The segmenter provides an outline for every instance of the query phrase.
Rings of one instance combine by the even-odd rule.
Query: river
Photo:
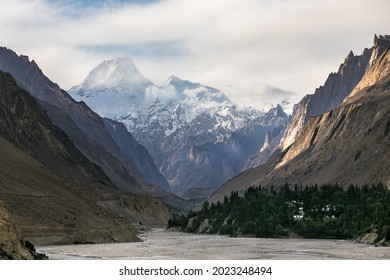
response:
[[[103,244],[83,245],[50,246],[38,247],[38,251],[46,254],[51,259],[70,260],[85,259],[107,259],[111,260],[120,259],[133,260],[152,259],[178,260],[239,259],[270,259],[283,260],[290,259],[294,260],[341,259],[390,259],[390,247],[376,247],[372,245],[367,245],[347,240],[327,240],[291,238],[231,238],[227,236],[215,235],[196,235],[155,229],[139,235],[144,242]]]

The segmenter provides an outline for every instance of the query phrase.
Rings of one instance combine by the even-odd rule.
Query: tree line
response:
[[[182,231],[215,234],[227,234],[231,236],[244,236],[267,237],[298,236],[309,238],[331,238],[344,239],[355,238],[370,232],[377,233],[377,241],[381,240],[390,241],[390,191],[380,182],[371,186],[366,185],[359,187],[352,185],[345,189],[338,185],[325,184],[320,186],[314,185],[304,187],[296,185],[292,188],[287,184],[277,190],[273,188],[251,187],[241,196],[236,192],[232,192],[230,197],[225,197],[223,202],[212,203],[204,202],[200,211],[190,213],[186,216],[174,217],[169,221],[168,227],[179,227]]]

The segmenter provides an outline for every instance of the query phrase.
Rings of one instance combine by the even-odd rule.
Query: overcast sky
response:
[[[237,0],[113,0],[105,1],[81,0],[1,0],[0,21],[0,45],[11,49],[20,54],[25,54],[34,59],[49,78],[65,89],[82,82],[91,69],[104,60],[124,56],[131,57],[143,75],[156,84],[162,84],[173,74],[181,78],[222,89],[235,103],[266,109],[283,101],[287,111],[306,94],[311,93],[324,82],[330,72],[336,72],[350,50],[360,55],[364,47],[371,47],[374,34],[390,34],[390,0],[382,0]]]

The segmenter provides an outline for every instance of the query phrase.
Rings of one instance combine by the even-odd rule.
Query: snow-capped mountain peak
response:
[[[121,94],[125,93],[130,94],[138,93],[143,93],[147,87],[153,84],[143,76],[130,58],[116,58],[114,59],[104,61],[92,70],[81,84],[69,90],[72,94],[77,90],[77,95],[81,96],[90,97],[106,91],[109,89],[111,94]],[[115,88],[115,90],[111,89]]]
[[[167,81],[166,83],[169,85],[172,85],[176,87],[179,87],[187,82],[189,81],[184,81],[182,80],[178,77],[174,75],[171,75]]]
[[[187,80],[183,80],[173,75],[167,80],[167,85],[174,87],[176,91],[184,96],[189,102],[198,103],[218,103],[224,106],[228,105],[231,106],[235,106],[228,97],[219,90],[208,86],[202,85],[199,83],[194,83]]]
[[[76,101],[83,101],[91,107],[96,112],[102,116],[115,119],[128,114],[141,106],[145,103],[145,99],[149,99],[152,92],[153,96],[153,90],[146,90],[156,88],[153,84],[141,74],[130,58],[117,58],[104,61],[92,70],[80,85],[71,88],[68,92]]]

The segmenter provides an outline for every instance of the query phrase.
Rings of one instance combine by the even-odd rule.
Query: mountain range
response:
[[[217,89],[171,76],[163,86],[156,86],[143,76],[129,58],[116,58],[102,63],[92,70],[81,84],[70,89],[71,96],[80,102],[84,102],[100,115],[123,123],[134,138],[147,148],[162,175],[166,178],[173,193],[188,198],[206,197],[225,181],[240,172],[246,165],[248,160],[262,149],[266,139],[277,137],[287,123],[289,117],[279,106],[266,113],[250,108],[238,108],[227,96]],[[268,143],[266,151],[276,148]]]

